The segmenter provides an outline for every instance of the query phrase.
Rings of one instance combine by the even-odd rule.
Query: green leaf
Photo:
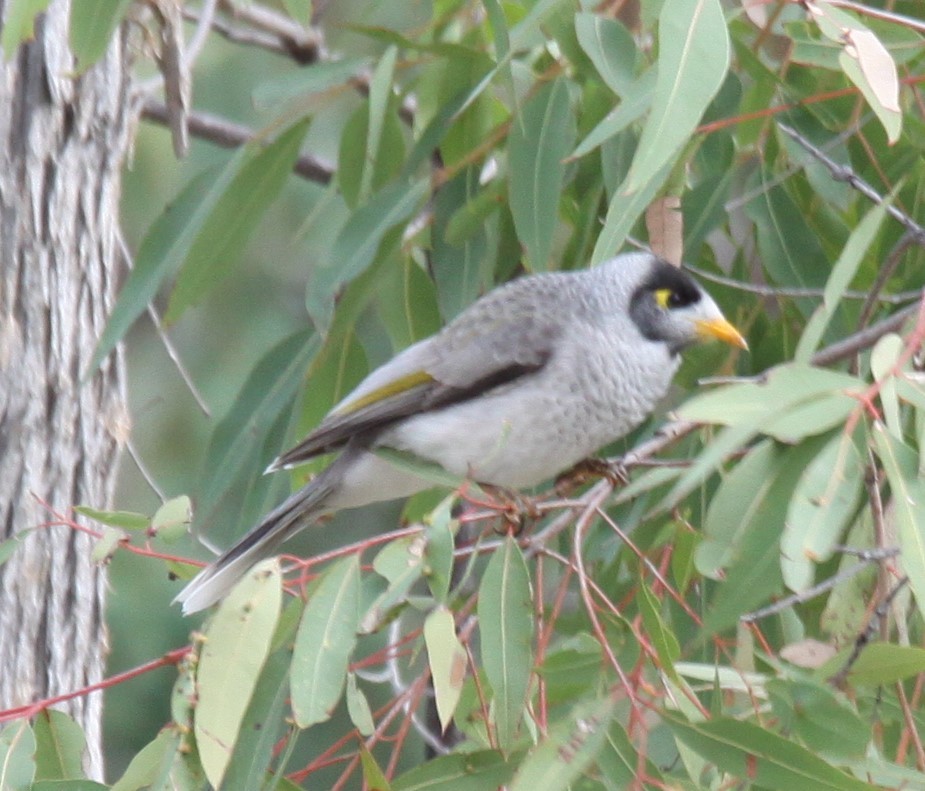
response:
[[[792,591],[804,591],[813,584],[815,566],[831,557],[858,505],[862,491],[864,463],[851,436],[841,433],[829,442],[804,470],[791,497],[781,541],[782,571],[785,582]]]
[[[95,563],[107,563],[112,557],[122,543],[128,541],[129,537],[127,533],[122,529],[105,526],[102,532],[102,536],[94,545],[91,555],[91,560]]]
[[[402,169],[405,158],[404,133],[398,115],[398,101],[391,97],[387,85],[382,96],[378,94],[356,110],[344,127],[340,141],[336,179],[346,203],[353,209],[367,201],[371,193],[384,187],[397,176]],[[384,61],[377,70],[378,79],[384,78],[380,67],[389,65]]]
[[[365,272],[373,262],[382,241],[388,232],[411,217],[429,191],[429,183],[425,179],[408,184],[398,182],[390,185],[372,197],[368,203],[355,211],[347,221],[335,241],[324,265],[315,269],[305,303],[319,331],[326,332],[330,327],[335,299],[344,285],[349,283]]]
[[[661,189],[671,172],[677,157],[673,157],[661,169],[643,184],[641,189],[630,191],[628,187],[629,174],[620,185],[610,202],[605,220],[592,253],[591,265],[594,266],[610,259],[620,252],[626,240],[636,223]]]
[[[581,47],[592,62],[606,85],[621,98],[633,93],[635,75],[636,45],[630,32],[619,21],[593,13],[581,12],[575,15],[575,31]]]
[[[523,556],[515,540],[509,535],[503,545],[495,551],[484,573],[479,590],[478,609],[482,662],[489,683],[494,693],[494,712],[498,745],[507,751],[513,746],[523,714],[526,694],[533,666],[533,644],[534,630],[533,607],[529,573]]]
[[[853,685],[878,686],[882,684],[891,684],[916,675],[925,671],[925,648],[909,645],[894,645],[890,643],[873,643],[865,647],[847,675]]]
[[[452,612],[441,606],[430,613],[425,621],[423,630],[434,689],[436,707],[442,730],[446,730],[450,723],[459,700],[466,674],[467,655],[456,634],[455,623]]]
[[[620,104],[605,116],[581,142],[569,156],[570,161],[582,157],[625,129],[642,116],[651,106],[655,88],[656,74],[655,69],[650,69],[641,75],[637,81],[629,88]]]
[[[508,783],[513,774],[515,763],[507,762],[501,753],[488,750],[463,754],[451,754],[428,761],[412,769],[394,780],[392,784],[393,791],[485,791],[497,788]]]
[[[680,647],[677,639],[662,617],[657,599],[645,583],[640,581],[637,600],[645,629],[657,653],[660,669],[673,677],[675,673],[673,665],[680,657]]]
[[[898,439],[903,438],[903,429],[897,389],[897,380],[896,371],[902,368],[899,362],[907,343],[897,333],[887,333],[876,342],[870,354],[870,368],[875,381],[880,385],[879,398],[882,408],[884,421],[891,434]]]
[[[769,790],[791,791],[797,789],[820,791],[873,791],[873,786],[856,779],[835,768],[806,748],[752,723],[733,719],[716,719],[707,722],[689,723],[676,715],[663,713],[663,719],[677,738],[718,767],[721,771]]]
[[[10,723],[0,731],[0,788],[4,791],[30,791],[35,771],[34,753],[36,746],[35,736],[27,721],[23,721]]]
[[[628,178],[627,190],[632,193],[643,187],[673,159],[693,132],[710,103],[721,87],[730,63],[730,44],[722,7],[719,0],[665,0],[659,18],[659,46],[658,75],[651,114],[645,125]]]
[[[771,679],[766,686],[773,709],[783,731],[794,734],[807,747],[820,754],[845,759],[859,759],[863,757],[871,734],[867,726],[853,709],[843,701],[827,686],[809,681]]]
[[[98,510],[88,506],[78,505],[73,509],[81,515],[105,525],[132,530],[146,530],[150,525],[151,521],[150,517],[137,513],[125,511],[110,511]]]
[[[550,257],[552,242],[558,219],[559,197],[565,177],[565,160],[574,145],[576,126],[570,103],[567,81],[560,78],[540,89],[524,106],[522,113],[514,122],[508,140],[510,206],[518,236],[526,250],[527,266],[534,271],[544,271],[550,268]]]
[[[270,654],[256,684],[250,701],[242,719],[236,744],[222,780],[222,791],[249,791],[262,788],[274,757],[274,751],[282,735],[289,691],[287,680],[291,658],[290,651],[282,650]]]
[[[451,584],[454,564],[454,539],[460,523],[452,517],[452,510],[457,498],[455,494],[444,498],[424,519],[427,525],[424,573],[435,600],[442,604],[446,604]]]
[[[260,479],[268,461],[254,450],[265,445],[276,423],[292,402],[321,346],[319,336],[304,330],[286,338],[271,349],[257,364],[249,376],[228,413],[215,428],[206,454],[202,479],[199,484],[197,523],[202,526],[224,524],[230,527],[224,535],[234,535],[234,529],[243,521],[249,524],[256,515],[257,498],[249,496],[250,510],[241,506],[241,499],[250,494]]]
[[[684,419],[699,422],[723,424],[768,434],[784,442],[795,443],[808,436],[822,433],[842,423],[858,404],[849,392],[862,392],[866,386],[860,379],[841,373],[789,362],[771,369],[759,381],[728,385],[694,397],[681,406],[677,413]]]
[[[908,446],[891,436],[882,423],[876,421],[872,429],[877,454],[881,460],[890,485],[903,567],[909,578],[909,583],[920,608],[925,608],[925,482],[918,474],[918,457]]]
[[[337,60],[315,63],[299,69],[285,72],[279,76],[259,84],[253,92],[252,96],[255,107],[260,110],[266,110],[288,101],[296,99],[304,104],[310,98],[329,89],[346,84],[352,79],[365,70],[369,64],[369,59],[364,57],[345,57]]]
[[[375,572],[389,581],[385,591],[376,597],[360,621],[359,631],[364,634],[372,633],[384,622],[392,608],[405,601],[412,586],[419,580],[423,573],[423,546],[424,540],[422,536],[411,536],[391,541],[378,553],[373,562]]]
[[[348,713],[351,721],[362,736],[369,736],[373,734],[375,729],[375,724],[370,706],[366,697],[359,685],[355,673],[347,673],[346,698]]]
[[[0,33],[0,46],[7,62],[11,61],[21,43],[34,38],[34,22],[37,15],[44,12],[51,0],[12,0],[6,6],[2,29]]]
[[[569,717],[550,728],[550,733],[533,749],[520,766],[510,786],[510,791],[566,791],[596,757],[603,747],[607,737],[615,706],[613,700],[609,698],[581,703],[574,708]]]
[[[292,706],[296,723],[301,729],[329,719],[342,694],[347,674],[349,660],[355,646],[360,614],[360,565],[357,555],[351,555],[329,566],[305,608],[296,638],[291,671]]]
[[[246,144],[231,160],[180,239],[175,243],[175,247],[183,249],[183,263],[171,295],[164,319],[167,323],[175,322],[186,309],[197,302],[227,272],[266,210],[282,189],[299,153],[309,122],[305,120],[297,123],[268,145],[256,141]]]
[[[187,253],[192,240],[194,228],[203,221],[203,216],[216,201],[232,175],[230,169],[232,162],[239,168],[244,155],[243,150],[238,152],[223,172],[216,168],[209,168],[193,178],[150,226],[135,257],[133,266],[114,306],[96,347],[87,373],[94,371],[100,363],[114,348],[156,295],[162,284],[177,268]]]
[[[122,776],[112,787],[111,791],[142,791],[142,789],[164,789],[166,777],[181,745],[182,738],[177,727],[169,726],[160,731],[156,738],[139,751],[132,759]]]
[[[881,227],[891,200],[886,200],[872,207],[851,234],[832,270],[825,287],[822,303],[811,318],[804,331],[794,356],[795,361],[808,364],[824,335],[825,331],[834,315],[844,293],[850,284]]]
[[[155,513],[151,520],[151,530],[156,534],[169,542],[177,539],[186,533],[192,518],[192,504],[190,498],[185,494],[171,499],[162,504]]]
[[[69,39],[71,50],[78,61],[78,72],[83,72],[103,56],[111,40],[116,27],[120,24],[130,6],[130,0],[80,0],[79,4],[72,6],[70,16]]]
[[[372,189],[372,166],[379,158],[379,148],[386,111],[388,107],[397,56],[397,48],[390,45],[382,55],[370,79],[368,124],[364,162],[369,163],[370,167],[364,167],[359,196],[360,202],[365,202]]]
[[[109,787],[97,782],[85,779],[68,779],[66,780],[53,780],[37,781],[30,787],[31,791],[108,791]]]
[[[603,744],[596,757],[596,763],[600,771],[602,781],[608,791],[622,791],[629,788],[638,787],[645,789],[661,789],[667,787],[661,780],[661,775],[656,765],[647,757],[641,759],[625,730],[618,720],[613,718]],[[641,764],[644,768],[644,776],[652,782],[643,784],[639,770]]]
[[[845,74],[858,88],[883,125],[887,133],[889,143],[893,144],[899,139],[902,125],[902,114],[899,102],[899,82],[895,63],[889,52],[873,32],[853,16],[822,0],[818,0],[808,8],[824,36],[844,47],[837,60]]]
[[[431,267],[437,291],[441,315],[448,322],[488,289],[492,283],[492,262],[488,247],[488,233],[485,222],[488,210],[497,210],[501,207],[502,191],[508,186],[499,178],[482,188],[479,184],[479,174],[477,168],[468,168],[443,186],[434,197],[434,252]]]
[[[727,569],[724,581],[718,588],[705,615],[703,633],[708,635],[733,625],[743,613],[763,603],[782,588],[780,534],[786,517],[789,500],[802,471],[821,449],[827,438],[815,438],[796,446],[788,448],[766,441],[755,447],[754,457],[739,464],[722,486],[724,513],[727,520],[734,520],[733,510],[737,482],[744,484],[738,492],[740,527],[728,521],[724,531],[732,543],[720,548],[726,550],[720,559]],[[709,552],[716,557],[717,551],[706,540],[697,554],[698,561]],[[746,471],[738,471],[749,460]],[[711,504],[709,516],[715,520]],[[713,501],[719,499],[719,491]]]
[[[813,228],[807,224],[805,215],[786,191],[775,184],[777,178],[773,171],[760,170],[748,186],[757,193],[755,199],[748,202],[745,207],[746,215],[755,223],[762,264],[769,275],[778,285],[807,288],[819,288],[824,286],[827,267],[820,266],[819,262],[829,260]],[[807,300],[797,300],[797,304],[807,316],[811,312],[812,303]]]
[[[83,775],[82,760],[86,741],[82,730],[76,722],[63,712],[51,709],[45,709],[36,716],[33,727],[36,742],[35,759],[36,765],[35,780],[58,780],[79,778]]]
[[[440,328],[440,317],[434,283],[421,266],[409,256],[399,255],[398,266],[386,266],[378,279],[376,302],[378,313],[386,327],[394,349],[403,349],[415,342],[436,333]]]
[[[360,754],[363,777],[366,787],[374,791],[391,791],[392,787],[383,771],[367,748],[365,744],[360,742]]]
[[[233,755],[240,728],[266,659],[279,616],[282,593],[279,560],[271,559],[259,563],[237,585],[219,606],[208,627],[196,674],[198,699],[195,710],[194,730],[202,766],[212,786],[219,787]]]

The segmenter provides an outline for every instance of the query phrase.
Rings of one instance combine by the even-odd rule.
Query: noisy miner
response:
[[[679,352],[697,341],[713,338],[747,349],[742,335],[726,320],[712,298],[687,274],[648,252],[624,253],[593,269],[526,276],[494,289],[458,316],[438,334],[414,344],[368,375],[303,441],[274,461],[267,472],[291,468],[322,454],[337,452],[332,463],[275,509],[237,543],[195,577],[178,596],[185,614],[201,610],[220,600],[255,562],[274,553],[288,537],[333,511],[406,496],[434,486],[432,480],[411,465],[400,466],[376,449],[393,449],[441,467],[453,475],[504,488],[532,487],[552,478],[633,429],[646,418],[666,392],[679,365]]]

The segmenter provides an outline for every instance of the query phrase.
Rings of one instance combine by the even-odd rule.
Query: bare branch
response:
[[[833,160],[819,148],[790,126],[778,121],[778,128],[794,140],[829,170],[834,180],[845,182],[876,204],[884,204],[884,198],[848,166],[839,164]],[[925,229],[905,213],[892,205],[888,205],[886,209],[887,213],[903,225],[908,231],[914,235],[916,243],[925,246]]]
[[[857,552],[860,562],[841,571],[819,584],[804,591],[792,594],[781,599],[766,607],[743,615],[740,619],[743,623],[750,624],[769,616],[780,612],[793,606],[810,600],[820,595],[855,576],[869,564],[899,554],[899,549],[895,547],[887,547],[882,549],[868,550],[862,555]]]
[[[688,264],[684,264],[684,269],[696,275],[702,279],[741,291],[774,298],[822,298],[825,289],[818,288],[778,287],[759,284],[753,284],[716,274]],[[874,305],[878,303],[897,304],[904,304],[918,298],[921,292],[917,290],[900,292],[895,294],[885,294],[879,293],[880,289],[873,288],[869,291],[847,291],[842,294],[845,298],[855,300],[868,300]]]
[[[256,133],[250,128],[202,111],[191,111],[188,117],[189,134],[227,148],[236,148],[256,138]],[[296,161],[294,171],[307,180],[326,185],[332,180],[335,169],[333,164],[312,155],[302,154]],[[167,109],[163,103],[147,97],[142,105],[142,118],[164,125],[168,122]]]
[[[889,333],[897,331],[905,322],[919,311],[921,301],[906,307],[878,323],[851,335],[817,352],[811,359],[812,364],[818,366],[825,366],[846,358],[862,350],[873,346],[880,338]],[[925,291],[922,298],[925,299]]]
[[[220,0],[222,10],[230,16],[246,24],[276,41],[277,45],[269,48],[288,55],[301,64],[314,63],[323,57],[324,43],[322,34],[317,29],[305,28],[284,15],[256,3],[242,4],[233,3],[228,0]],[[232,28],[226,23],[217,21],[213,25],[213,29],[232,40],[233,36],[225,33]],[[252,38],[250,43],[258,43],[257,39]]]

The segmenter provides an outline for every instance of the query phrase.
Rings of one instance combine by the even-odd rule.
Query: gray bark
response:
[[[122,163],[129,144],[130,118],[126,41],[119,33],[104,59],[84,75],[75,76],[75,63],[67,44],[69,0],[55,0],[36,22],[35,38],[0,62],[0,540],[28,530],[13,558],[0,568],[0,710],[78,689],[102,679],[106,649],[104,614],[105,573],[91,561],[92,538],[65,526],[43,526],[53,518],[39,499],[61,512],[82,503],[105,508],[112,500],[118,450],[127,429],[122,366],[117,354],[84,380],[95,345],[113,300],[120,257],[118,221]],[[88,741],[88,769],[96,778],[102,776],[101,693],[79,697],[63,706],[86,730]]]

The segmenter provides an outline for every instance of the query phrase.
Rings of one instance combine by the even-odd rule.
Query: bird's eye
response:
[[[662,308],[667,309],[680,307],[683,301],[680,294],[675,290],[668,288],[664,288],[655,290],[654,295],[657,304]]]

